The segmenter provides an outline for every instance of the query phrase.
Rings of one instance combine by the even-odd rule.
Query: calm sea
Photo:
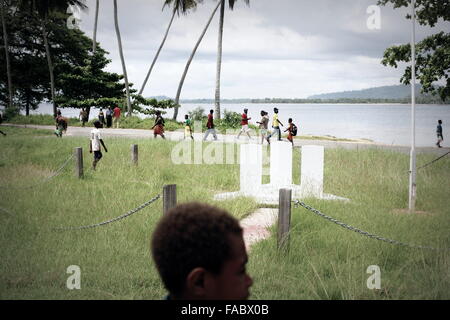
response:
[[[315,135],[354,139],[368,139],[378,143],[409,146],[411,142],[411,106],[402,104],[275,104],[250,104],[221,104],[222,110],[228,110],[242,113],[245,106],[249,109],[248,114],[251,118],[250,123],[254,123],[260,119],[260,110],[266,110],[271,118],[275,105],[279,110],[279,117],[282,123],[286,126],[288,118],[292,118],[294,123],[298,126],[300,135]],[[449,146],[450,136],[447,132],[450,132],[450,105],[416,105],[416,146],[434,146],[436,139],[436,128],[438,119],[443,120],[444,146]],[[178,115],[178,121],[182,120],[187,112],[199,107],[203,108],[207,112],[215,107],[211,104],[183,104]],[[52,114],[51,105],[43,103],[38,110],[31,112],[35,114]],[[77,117],[80,109],[62,109],[63,115],[70,117]],[[99,110],[95,108],[91,112],[90,118],[97,117]],[[168,111],[165,117],[172,117],[174,111]]]

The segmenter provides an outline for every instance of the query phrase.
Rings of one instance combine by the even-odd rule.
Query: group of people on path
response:
[[[283,123],[279,119],[278,114],[279,110],[275,106],[274,110],[274,114],[272,120],[272,126],[273,130],[271,131],[268,129],[269,117],[267,112],[263,110],[260,111],[261,116],[261,120],[256,122],[259,126],[261,137],[261,144],[265,143],[264,142],[264,138],[270,145],[270,138],[277,133],[278,137],[278,141],[281,141],[281,132],[280,125],[284,127]],[[248,110],[246,107],[242,116],[241,125],[241,129],[236,138],[239,139],[242,133],[246,133],[251,140],[250,131],[248,125],[248,121],[252,119],[248,117]],[[297,135],[297,126],[293,122],[292,118],[289,118],[288,121],[289,127],[283,132],[288,132],[287,139],[291,142],[292,146],[294,145],[293,141],[293,137]]]
[[[108,127],[106,128],[110,128],[114,125],[115,128],[119,128],[121,115],[121,110],[118,105],[115,105],[114,110],[111,106],[106,109],[106,112],[103,112],[103,108],[100,108],[98,116],[98,120],[102,125]],[[88,122],[88,113],[85,108],[82,108],[79,115],[79,119],[82,125],[82,127],[85,127],[85,123]]]

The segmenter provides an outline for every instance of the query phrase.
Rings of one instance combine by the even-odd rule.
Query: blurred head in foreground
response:
[[[201,299],[226,300],[240,300],[247,299],[249,295],[249,288],[252,284],[252,280],[246,272],[246,264],[248,259],[243,238],[243,231],[237,220],[224,210],[203,203],[186,203],[177,206],[169,211],[159,222],[154,232],[151,243],[152,255],[159,273],[171,299],[182,299],[186,300]]]

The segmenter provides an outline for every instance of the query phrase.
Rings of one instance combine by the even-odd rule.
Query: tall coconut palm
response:
[[[181,13],[186,14],[189,9],[195,9],[198,3],[202,2],[202,0],[165,0],[163,8],[172,5],[173,7],[172,12],[173,10],[172,16],[162,41],[152,62],[145,79],[140,90],[139,90],[138,94],[142,94],[149,78],[153,68],[159,55],[162,48],[166,40],[173,21],[176,14],[180,14]]]
[[[218,43],[217,61],[216,66],[216,78],[215,101],[215,113],[217,118],[219,119],[221,118],[220,107],[220,76],[221,72],[222,54],[222,50],[223,28],[224,23],[225,1],[227,0],[220,0],[221,5],[220,14],[219,24]],[[232,11],[236,0],[228,0],[229,6]],[[249,0],[243,0],[248,6],[249,4]]]
[[[57,108],[55,98],[55,87],[54,70],[51,55],[50,48],[46,26],[48,22],[49,15],[54,12],[66,13],[68,6],[76,6],[82,9],[86,9],[87,7],[84,0],[21,0],[20,6],[24,9],[30,10],[32,14],[38,14],[40,18],[41,22],[41,29],[45,47],[50,79],[52,103],[53,103],[53,114],[56,118]]]
[[[130,97],[130,92],[128,79],[125,62],[123,54],[122,44],[121,39],[118,21],[118,19],[117,0],[113,0],[114,8],[114,15],[115,29],[118,42],[119,53],[122,65],[126,91],[126,100],[128,113],[127,115],[129,118],[132,114],[132,109]]]
[[[93,47],[92,52],[93,50],[93,54],[95,54],[96,48],[96,42],[97,28],[98,22],[99,4],[99,0],[96,0],[95,20],[94,24],[93,39]]]
[[[0,15],[2,26],[3,32],[3,36],[5,52],[6,62],[7,74],[8,90],[9,96],[8,107],[12,109],[13,107],[13,91],[12,84],[11,71],[11,67],[9,57],[9,48],[8,37],[5,18],[5,12],[4,7],[5,5],[7,9],[9,7],[7,6],[6,5],[6,1],[1,1],[0,6]]]
[[[175,108],[173,118],[173,120],[176,120],[178,113],[179,105],[179,101],[183,84],[189,68],[197,49],[201,42],[217,10],[221,4],[220,1],[215,7],[200,36],[188,60],[178,87],[175,99]]]

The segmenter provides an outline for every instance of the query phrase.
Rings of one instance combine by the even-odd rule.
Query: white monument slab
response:
[[[323,192],[324,150],[324,146],[307,145],[309,146],[302,146],[301,149],[301,194],[305,197],[315,197],[320,198],[323,196]]]
[[[241,144],[240,147],[240,191],[247,194],[252,194],[259,190],[262,184],[262,145],[256,144]]]
[[[271,143],[270,149],[270,184],[274,187],[284,187],[292,184],[292,145],[290,142],[279,141]]]

